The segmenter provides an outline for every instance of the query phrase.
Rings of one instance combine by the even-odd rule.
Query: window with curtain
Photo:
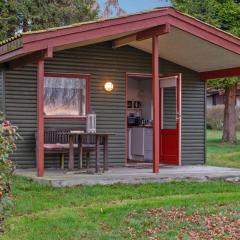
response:
[[[87,78],[69,76],[65,75],[61,76],[47,75],[44,80],[44,115],[46,116],[65,117],[63,116],[69,117],[74,116],[79,117],[86,116],[87,100]]]

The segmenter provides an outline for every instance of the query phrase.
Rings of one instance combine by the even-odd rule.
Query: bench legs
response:
[[[100,158],[99,160],[100,151],[99,146],[100,148],[99,144],[100,146],[100,138],[97,134],[96,139],[96,144],[95,148],[97,149],[95,149],[96,153],[95,166],[95,172],[98,173],[99,173],[100,169]]]
[[[105,136],[104,139],[104,152],[103,167],[103,171],[108,171],[108,136]]]
[[[68,167],[70,171],[73,171],[74,169],[74,137],[75,136],[71,135],[69,137],[69,160]]]
[[[79,169],[82,169],[83,167],[83,153],[82,142],[82,138],[83,137],[79,136],[79,140],[77,141],[79,141],[78,145],[79,151]]]
[[[90,156],[90,151],[87,151],[86,154],[86,166],[88,172],[89,170]]]

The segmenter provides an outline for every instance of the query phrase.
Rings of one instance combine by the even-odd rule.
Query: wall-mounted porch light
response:
[[[104,88],[107,92],[111,92],[114,88],[113,83],[111,82],[106,82],[104,86]]]

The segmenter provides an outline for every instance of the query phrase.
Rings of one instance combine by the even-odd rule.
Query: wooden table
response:
[[[78,139],[79,161],[80,167],[81,168],[82,168],[82,164],[83,146],[82,137],[85,136],[94,136],[96,140],[94,145],[93,148],[95,148],[95,157],[96,155],[95,162],[95,171],[97,174],[100,170],[100,140],[102,137],[103,141],[103,158],[104,156],[103,163],[103,171],[109,170],[108,169],[108,141],[109,135],[113,135],[114,134],[106,133],[88,133],[80,131],[71,131],[67,134],[69,134],[69,167],[68,165],[69,170],[74,170],[74,139],[77,135]]]

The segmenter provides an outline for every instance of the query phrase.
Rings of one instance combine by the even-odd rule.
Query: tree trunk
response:
[[[225,97],[224,101],[225,105],[224,112],[224,125],[222,141],[226,142],[233,144],[236,143],[237,140],[236,135],[236,90],[237,86],[235,85],[231,87],[225,89]]]

